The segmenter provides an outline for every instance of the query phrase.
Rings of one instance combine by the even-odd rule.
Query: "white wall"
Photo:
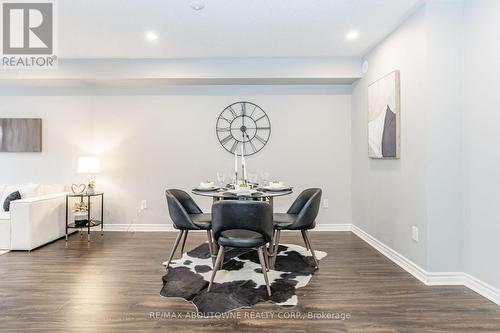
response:
[[[35,96],[14,97],[0,96],[0,117],[25,117],[42,118],[42,153],[0,153],[0,184],[11,184],[32,182],[69,185],[76,180],[77,157],[82,155],[92,138],[91,125],[90,99],[83,97],[69,96],[49,96],[41,97]]]
[[[465,1],[430,1],[366,56],[369,63],[369,72],[353,86],[352,101],[352,167],[353,223],[429,272],[464,272],[496,288],[500,288],[500,268],[497,264],[500,251],[498,239],[500,232],[498,201],[500,197],[500,178],[497,165],[500,161],[500,151],[494,146],[500,139],[497,123],[500,121],[498,89],[500,85],[500,2],[495,0],[469,0]],[[366,87],[376,79],[395,69],[401,70],[401,139],[401,160],[368,160],[367,155],[367,134],[366,130],[367,108]],[[411,242],[411,225],[419,226],[421,238],[419,243]]]
[[[215,122],[222,109],[235,101],[248,100],[260,105],[268,114],[272,123],[272,133],[269,143],[261,152],[247,159],[249,172],[268,171],[273,179],[279,178],[295,187],[295,195],[275,200],[276,210],[285,210],[300,190],[309,187],[321,187],[324,191],[324,198],[330,199],[330,209],[321,209],[318,224],[351,223],[350,164],[350,86],[176,86],[157,88],[104,88],[93,91],[91,96],[30,96],[0,97],[3,105],[8,102],[10,113],[1,112],[0,116],[25,116],[40,115],[44,120],[44,153],[30,156],[30,166],[23,165],[27,158],[24,154],[2,155],[2,169],[0,183],[15,181],[36,181],[39,175],[24,171],[41,169],[44,181],[71,183],[85,178],[76,174],[76,159],[82,154],[96,154],[101,157],[102,173],[96,177],[98,188],[106,192],[106,216],[109,223],[170,224],[164,196],[165,188],[178,188],[189,190],[205,179],[216,179],[216,171],[232,172],[234,158],[219,145],[215,133]],[[204,210],[210,210],[211,199],[196,198]],[[138,214],[141,199],[148,200],[148,209]],[[58,135],[56,141],[54,131],[62,131],[65,135]],[[79,88],[75,88],[71,94],[78,95]],[[89,136],[80,137],[81,130]]]
[[[425,127],[426,169],[427,243],[427,270],[433,272],[463,272],[463,230],[464,222],[463,167],[462,117],[463,113],[463,71],[464,65],[463,56],[464,52],[463,35],[463,4],[458,1],[435,1],[428,3],[425,8],[426,24],[426,67],[424,87],[426,101],[423,110],[426,116]]]
[[[458,2],[431,1],[420,9],[385,40],[366,56],[370,70],[354,87],[352,98],[353,223],[424,269],[433,272],[463,272],[463,160],[462,137],[463,19],[462,3]],[[367,85],[395,69],[401,72],[401,160],[370,160],[367,156]],[[420,239],[417,243],[411,239],[412,226],[418,227]]]
[[[499,263],[500,245],[500,215],[499,211],[500,189],[500,174],[498,166],[500,162],[500,150],[498,146],[500,135],[498,124],[500,120],[500,93],[500,0],[467,0],[465,4],[465,35],[466,39],[465,56],[465,102],[464,115],[465,181],[465,189],[467,204],[465,227],[465,267],[467,272],[500,289],[500,267]]]
[[[424,268],[427,264],[426,249],[426,188],[425,149],[425,96],[426,46],[425,11],[421,10],[407,21],[369,54],[366,59],[369,63],[369,72],[353,86],[352,99],[352,165],[353,223],[377,239]],[[367,119],[367,86],[379,78],[397,69],[401,72],[401,160],[373,160],[368,158]],[[420,231],[421,242],[416,243],[411,240],[411,226],[417,226]]]

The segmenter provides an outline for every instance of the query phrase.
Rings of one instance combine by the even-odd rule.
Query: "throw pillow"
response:
[[[15,191],[17,192],[13,192],[7,196],[3,204],[3,207],[4,211],[9,212],[10,210],[10,205],[12,201],[21,199],[21,195],[19,191]]]
[[[3,211],[4,209],[7,213],[10,209],[10,205],[11,201],[17,200],[21,199],[21,193],[18,192],[20,191],[15,191],[17,192],[12,192],[12,193],[8,195],[3,204]]]

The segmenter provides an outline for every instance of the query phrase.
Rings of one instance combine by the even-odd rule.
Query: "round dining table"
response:
[[[214,202],[221,200],[227,199],[250,200],[255,200],[268,201],[272,208],[273,207],[274,199],[275,197],[279,197],[289,195],[293,193],[293,189],[292,188],[284,190],[276,191],[261,189],[257,188],[255,192],[250,195],[237,195],[231,192],[227,189],[221,189],[210,191],[194,189],[192,191],[193,194],[201,196],[214,198],[213,199]]]

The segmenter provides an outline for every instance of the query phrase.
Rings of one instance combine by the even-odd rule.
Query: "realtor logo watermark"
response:
[[[54,2],[49,0],[41,1],[22,2],[18,1],[6,1],[2,2],[1,14],[2,20],[2,56],[1,65],[2,69],[22,69],[45,68],[53,68],[57,67],[57,57],[55,53],[55,17]]]

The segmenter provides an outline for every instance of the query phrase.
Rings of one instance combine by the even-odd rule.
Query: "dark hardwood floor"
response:
[[[76,235],[71,236],[67,246],[63,239],[31,252],[11,252],[0,256],[0,332],[205,332],[347,332],[500,332],[500,307],[463,286],[429,287],[424,285],[349,232],[311,232],[312,242],[317,248],[328,252],[328,256],[321,261],[321,268],[305,288],[298,289],[299,306],[292,308],[283,308],[267,303],[237,312],[240,318],[184,319],[167,319],[165,314],[171,311],[187,313],[194,310],[193,306],[180,299],[160,298],[161,280],[164,270],[161,264],[167,257],[175,237],[174,233],[108,233],[102,237],[95,233],[90,244]],[[350,315],[346,320],[324,319],[301,319],[283,318],[296,312],[322,314],[342,313]],[[205,240],[205,233],[192,233],[188,239],[187,248],[191,248]],[[302,244],[300,233],[282,233],[282,241]],[[254,320],[251,316],[269,317]],[[151,318],[156,311],[160,317]]]

